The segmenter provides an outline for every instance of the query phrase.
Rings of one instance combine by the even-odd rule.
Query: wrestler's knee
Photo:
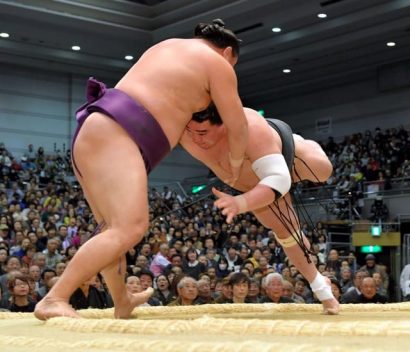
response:
[[[121,245],[126,251],[130,248],[135,246],[137,244],[143,239],[144,235],[147,231],[149,225],[148,216],[146,217],[139,217],[132,220],[129,220],[118,225],[118,229],[121,234]]]
[[[321,169],[319,173],[318,172],[318,177],[320,181],[320,182],[324,182],[329,179],[333,172],[333,166],[329,159],[328,160],[327,156],[323,156],[323,160],[321,164]]]

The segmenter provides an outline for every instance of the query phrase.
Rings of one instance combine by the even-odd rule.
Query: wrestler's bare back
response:
[[[118,83],[115,87],[122,90],[142,104],[154,117],[159,123],[167,136],[172,147],[176,145],[186,125],[189,121],[193,113],[205,109],[211,101],[210,92],[210,78],[215,71],[220,70],[234,71],[232,66],[220,55],[201,39],[171,39],[162,42],[152,47],[144,53],[138,61]]]

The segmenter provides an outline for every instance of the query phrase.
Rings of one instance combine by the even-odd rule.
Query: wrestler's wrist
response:
[[[244,195],[239,195],[234,197],[238,208],[238,214],[243,213],[247,211],[247,203],[246,199]]]

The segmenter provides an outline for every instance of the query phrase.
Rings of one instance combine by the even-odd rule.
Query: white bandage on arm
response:
[[[253,162],[252,168],[256,175],[259,177],[260,181],[259,183],[267,186],[279,193],[281,197],[288,193],[291,186],[291,178],[288,167],[284,158],[282,154],[270,154],[260,158]]]

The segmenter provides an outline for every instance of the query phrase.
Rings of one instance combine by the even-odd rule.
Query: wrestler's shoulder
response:
[[[250,108],[244,107],[245,116],[246,116],[248,123],[249,128],[251,128],[260,131],[267,130],[265,131],[270,131],[270,129],[269,125],[263,116],[259,114],[256,110]]]

